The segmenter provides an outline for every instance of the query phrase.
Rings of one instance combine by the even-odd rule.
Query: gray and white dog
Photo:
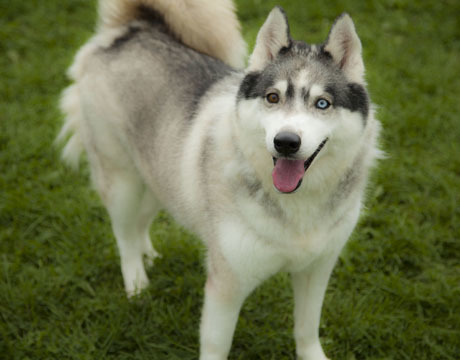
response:
[[[201,324],[200,360],[227,359],[239,312],[244,300],[253,289],[270,276],[280,271],[291,272],[295,301],[295,338],[298,357],[305,360],[326,359],[318,338],[321,308],[327,283],[336,260],[357,222],[370,169],[380,154],[377,142],[380,127],[366,91],[360,41],[350,17],[345,13],[336,20],[324,45],[311,45],[291,39],[286,16],[281,8],[274,8],[261,28],[248,66],[243,70],[246,47],[230,0],[101,0],[99,25],[96,34],[79,52],[69,73],[74,82],[64,93],[61,106],[67,117],[59,138],[67,142],[62,155],[69,163],[77,163],[81,153],[86,150],[93,182],[110,216],[120,255],[125,288],[130,297],[148,286],[143,257],[151,264],[157,254],[148,236],[151,221],[160,209],[166,209],[181,224],[201,237],[207,248],[207,278]]]

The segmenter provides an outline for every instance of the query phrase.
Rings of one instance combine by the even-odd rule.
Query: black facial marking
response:
[[[302,100],[303,98],[305,102],[307,102],[310,95],[309,94],[309,89],[306,89],[304,86],[301,90]]]
[[[332,95],[333,99],[333,105],[337,107],[342,107],[350,110],[351,111],[359,111],[363,116],[365,123],[369,112],[369,101],[367,93],[363,86],[359,84],[355,83],[348,83],[343,85],[336,83],[332,83],[325,87],[325,91]]]
[[[294,97],[295,89],[294,91],[294,86],[291,80],[289,80],[286,92],[286,97],[288,100],[292,100]]]
[[[246,75],[243,80],[241,84],[239,89],[238,96],[240,98],[245,98],[247,99],[257,97],[255,96],[254,95],[256,86],[258,81],[261,74],[260,72],[251,72]]]
[[[367,93],[363,86],[356,83],[350,83],[348,85],[349,93],[348,91],[349,100],[351,104],[351,109],[354,111],[360,111],[365,119],[367,118],[369,110],[369,101]]]
[[[238,96],[239,99],[252,99],[265,96],[266,89],[274,84],[273,77],[271,74],[258,72],[251,72],[246,75],[241,84],[239,89]]]

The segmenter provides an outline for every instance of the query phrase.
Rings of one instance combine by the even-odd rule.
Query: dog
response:
[[[253,289],[278,271],[288,271],[292,277],[295,305],[294,311],[296,351],[298,358],[306,360],[326,359],[319,340],[318,330],[323,299],[329,278],[340,252],[357,223],[370,171],[381,154],[378,143],[380,126],[366,88],[361,43],[350,16],[344,13],[336,20],[323,44],[311,45],[291,38],[286,13],[278,6],[272,10],[258,33],[254,49],[245,67],[246,46],[231,0],[99,0],[99,22],[96,33],[79,51],[69,71],[73,83],[63,93],[61,104],[66,119],[58,139],[65,143],[63,159],[77,166],[81,152],[86,151],[93,184],[108,211],[119,251],[125,288],[128,296],[136,295],[149,285],[143,262],[152,263],[157,254],[149,237],[150,223],[160,209],[166,209],[181,225],[200,236],[207,248],[207,277],[200,329],[200,360],[227,359],[241,306]]]

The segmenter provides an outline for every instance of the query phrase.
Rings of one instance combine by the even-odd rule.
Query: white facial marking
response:
[[[295,80],[295,84],[296,88],[300,89],[303,88],[308,88],[309,86],[308,80],[309,76],[309,74],[307,70],[306,69],[302,69]]]
[[[313,84],[310,89],[310,98],[314,98],[319,97],[319,96],[324,95],[324,88],[321,86],[317,84]]]
[[[281,92],[279,93],[284,95],[286,93],[288,85],[288,81],[286,80],[280,80],[274,84],[273,88],[278,90]]]

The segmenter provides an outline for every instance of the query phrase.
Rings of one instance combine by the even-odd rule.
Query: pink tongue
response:
[[[288,160],[290,159],[278,158],[272,173],[274,186],[281,192],[287,193],[295,190],[299,182],[302,178],[305,172],[304,167],[304,161],[300,160]]]

